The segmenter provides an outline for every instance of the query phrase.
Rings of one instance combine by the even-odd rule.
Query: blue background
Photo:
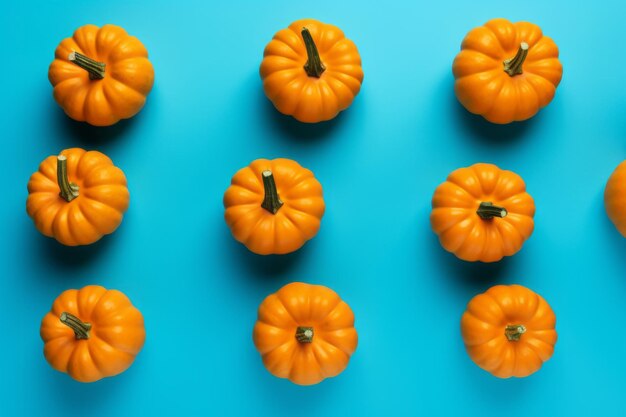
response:
[[[4,3],[0,26],[4,63],[0,66],[3,167],[0,244],[2,328],[0,348],[0,415],[8,416],[258,415],[262,416],[417,415],[624,415],[626,320],[626,241],[616,232],[604,213],[602,192],[608,176],[626,154],[624,69],[626,57],[620,46],[626,36],[623,1],[523,1],[376,2],[375,8],[359,1],[273,2],[141,1],[44,1]],[[530,121],[502,128],[467,113],[454,98],[451,63],[466,32],[494,17],[533,21],[558,43],[565,74],[553,102]],[[312,387],[299,387],[266,372],[250,338],[257,307],[264,297],[292,280],[323,284],[335,289],[353,308],[361,342],[345,373]],[[144,110],[134,118],[110,128],[94,128],[68,119],[54,101],[46,73],[57,44],[84,23],[121,25],[147,45],[157,78]],[[360,49],[365,75],[363,88],[350,109],[329,123],[306,126],[277,113],[263,93],[258,71],[264,46],[276,31],[305,16],[339,25]],[[515,257],[490,265],[464,263],[442,250],[428,223],[432,191],[452,170],[478,162],[491,162],[522,175],[537,206],[535,233]],[[39,235],[25,212],[26,182],[42,159],[74,145],[105,152],[127,173],[132,205],[118,231],[93,246],[71,249]],[[148,339],[134,365],[124,374],[92,384],[81,384],[51,369],[43,358],[39,322],[61,291],[94,283],[124,291],[145,315]],[[222,196],[234,172],[256,158],[290,157],[313,170],[324,187],[327,210],[319,235],[297,253],[282,257],[258,257],[233,240],[223,220]],[[559,337],[554,356],[539,372],[525,379],[500,380],[477,368],[466,355],[459,333],[459,319],[470,298],[497,283],[521,283],[544,296],[556,312]]]

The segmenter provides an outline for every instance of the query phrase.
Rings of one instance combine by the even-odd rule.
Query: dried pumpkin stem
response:
[[[265,193],[264,199],[261,205],[261,207],[273,214],[277,213],[284,203],[280,199],[277,190],[275,182],[272,171],[268,170],[262,171],[262,176]]]
[[[307,61],[303,67],[308,76],[319,78],[326,69],[320,58],[318,50],[308,29],[304,27],[301,32],[305,45],[308,57]]]
[[[61,322],[69,327],[74,331],[76,339],[89,339],[89,332],[92,326],[90,323],[85,323],[75,316],[67,312],[63,312],[60,317]]]
[[[60,195],[65,201],[70,202],[75,198],[79,196],[79,187],[74,183],[70,183],[67,172],[67,157],[64,155],[59,155],[57,158],[57,180],[60,190]]]
[[[508,212],[505,208],[493,205],[491,202],[481,202],[479,207],[476,212],[481,219],[485,220],[489,220],[495,217],[503,218],[507,216]]]
[[[103,79],[105,75],[105,68],[106,64],[101,62],[96,61],[86,56],[75,51],[73,51],[68,55],[68,60],[73,63],[85,70],[89,73],[89,78],[93,80]]]
[[[505,329],[505,335],[508,341],[519,341],[521,337],[527,330],[524,325],[507,325]]]
[[[313,340],[314,332],[313,327],[304,327],[298,326],[295,335],[296,340],[300,343],[311,343]]]
[[[528,54],[529,49],[529,45],[525,42],[521,42],[520,46],[517,53],[513,58],[505,60],[503,63],[505,72],[512,77],[523,73],[522,68],[524,62]]]

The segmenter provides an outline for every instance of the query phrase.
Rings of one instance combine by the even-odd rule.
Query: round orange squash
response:
[[[537,25],[526,22],[513,23],[505,19],[492,19],[483,26],[472,29],[463,40],[460,53],[455,58],[452,69],[455,79],[455,92],[458,99],[469,112],[481,115],[490,122],[502,124],[529,119],[551,102],[562,77],[562,66],[558,58],[559,52],[553,40],[545,36]]]
[[[317,234],[325,209],[322,187],[310,170],[304,168],[292,160],[280,158],[275,160],[259,159],[254,161],[248,166],[238,171],[233,177],[230,186],[224,194],[225,219],[235,239],[243,244],[252,252],[263,255],[274,254],[286,254],[297,250]]]
[[[485,293],[475,296],[469,303],[461,319],[461,330],[466,349],[471,359],[481,368],[500,378],[525,377],[539,370],[543,364],[552,356],[557,339],[557,334],[555,329],[556,319],[554,312],[543,298],[529,289],[519,285],[498,285],[491,288]]]
[[[311,19],[304,19],[293,22],[288,28],[280,30],[266,46],[260,70],[265,93],[280,113],[292,116],[301,122],[312,123],[333,119],[341,111],[349,107],[360,90],[363,78],[360,56],[356,46],[338,27]]]
[[[453,253],[462,260],[469,261],[495,262],[506,256],[511,256],[520,250],[525,240],[529,238],[534,228],[533,218],[535,211],[534,201],[526,191],[525,183],[520,176],[510,171],[502,170],[492,164],[479,163],[470,167],[457,169],[449,175],[446,181],[437,187],[432,199],[432,211],[430,217],[432,229],[439,237],[441,245],[448,251]]]
[[[92,382],[122,373],[129,368],[144,345],[145,337],[144,319],[139,310],[133,306],[127,296],[116,290],[108,290],[100,286],[90,285],[79,290],[73,289],[65,291],[54,301],[51,311],[46,314],[41,323],[40,334],[44,344],[44,357],[54,369],[68,374],[78,382]]]
[[[358,341],[357,333],[354,327],[354,314],[348,305],[333,291],[327,287],[296,282],[284,286],[277,292],[268,296],[261,304],[258,311],[258,318],[253,331],[254,344],[261,355],[265,366],[269,372],[280,378],[288,378],[291,382],[301,385],[312,385],[339,374],[347,367],[350,358],[356,349]]]
[[[88,151],[78,148],[64,150],[57,156],[50,156],[41,163],[38,171],[31,176],[28,184],[27,213],[33,220],[38,230],[46,236],[55,238],[59,242],[68,246],[86,245],[96,242],[104,235],[112,233],[119,226],[128,207],[130,198],[125,175],[106,155],[96,151]]]
[[[626,238],[626,161],[622,161],[614,171],[607,182],[604,194],[604,202],[607,215],[621,234]]]
[[[120,27],[112,25],[106,25],[101,28],[93,25],[86,25],[77,29],[72,37],[64,39],[57,47],[54,60],[49,67],[48,77],[54,89],[53,94],[55,99],[69,117],[78,121],[83,121],[96,126],[108,126],[116,123],[121,119],[130,118],[139,112],[144,105],[147,97],[152,88],[154,80],[154,69],[148,58],[148,52],[142,43],[135,37],[128,35],[126,31]]]

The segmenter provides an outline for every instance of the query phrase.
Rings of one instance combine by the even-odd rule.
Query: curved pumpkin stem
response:
[[[508,341],[519,341],[521,337],[527,330],[524,325],[507,325],[505,329],[505,335]]]
[[[308,29],[304,27],[301,32],[305,45],[307,52],[308,57],[307,61],[303,67],[308,76],[319,78],[326,69],[320,58],[319,53],[311,35]]]
[[[295,334],[296,340],[300,343],[311,343],[313,340],[314,332],[313,327],[306,327],[298,326]]]
[[[521,42],[520,46],[517,53],[513,58],[505,60],[503,63],[505,72],[512,77],[523,73],[522,68],[524,62],[528,54],[529,49],[529,45],[525,42]]]
[[[103,79],[105,74],[105,68],[106,64],[94,60],[86,56],[75,51],[73,51],[68,55],[68,60],[73,63],[85,70],[89,73],[89,78],[93,80]]]
[[[75,184],[70,182],[67,173],[67,157],[64,155],[59,155],[57,158],[57,181],[60,188],[60,195],[65,201],[70,202],[75,198],[79,196],[79,187]]]
[[[64,324],[71,328],[74,332],[77,340],[84,339],[89,339],[89,332],[91,329],[92,325],[89,323],[82,322],[79,318],[67,312],[63,312],[60,317],[60,321]]]
[[[495,217],[503,218],[507,216],[508,212],[504,207],[495,206],[490,202],[482,202],[476,212],[482,220],[489,220]]]
[[[284,203],[280,199],[277,190],[275,182],[272,171],[268,170],[262,171],[262,176],[265,193],[264,199],[261,205],[261,207],[273,214],[277,213]]]

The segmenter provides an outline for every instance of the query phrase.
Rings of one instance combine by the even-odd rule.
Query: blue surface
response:
[[[0,35],[5,57],[0,69],[3,166],[0,303],[4,320],[0,357],[0,416],[78,416],[199,415],[320,416],[473,415],[477,416],[624,415],[626,320],[626,243],[604,215],[602,195],[605,181],[626,153],[624,113],[626,101],[623,79],[626,56],[618,46],[626,36],[623,1],[430,2],[383,2],[369,8],[359,1],[276,2],[136,1],[109,0],[100,7],[94,1],[7,1],[0,17]],[[559,45],[565,75],[552,104],[527,123],[498,128],[466,113],[454,98],[451,63],[467,30],[494,17],[534,21]],[[58,42],[85,23],[121,25],[145,42],[156,71],[156,84],[141,114],[112,128],[97,129],[69,120],[53,100],[46,72]],[[300,387],[268,374],[250,339],[258,305],[266,295],[294,280],[329,285],[347,301],[355,312],[361,342],[345,373],[313,387]],[[339,25],[360,48],[365,74],[363,89],[350,109],[328,124],[308,126],[279,115],[263,94],[258,72],[263,48],[275,31],[304,16]],[[477,162],[492,162],[522,175],[537,205],[536,231],[518,255],[494,265],[467,264],[442,250],[428,223],[432,191],[452,170]],[[56,296],[66,289],[93,283],[123,290],[146,316],[147,343],[133,366],[120,376],[84,386],[51,369],[43,358],[38,324]],[[132,205],[118,231],[93,246],[70,250],[39,234],[25,212],[26,181],[43,158],[73,145],[103,151],[127,173]],[[235,171],[257,157],[291,157],[312,170],[324,186],[327,209],[319,235],[294,255],[265,258],[253,255],[232,239],[223,219],[222,195]],[[459,320],[469,298],[497,283],[521,283],[544,296],[556,312],[559,338],[553,358],[540,371],[527,379],[500,380],[477,368],[466,355],[459,333]]]

